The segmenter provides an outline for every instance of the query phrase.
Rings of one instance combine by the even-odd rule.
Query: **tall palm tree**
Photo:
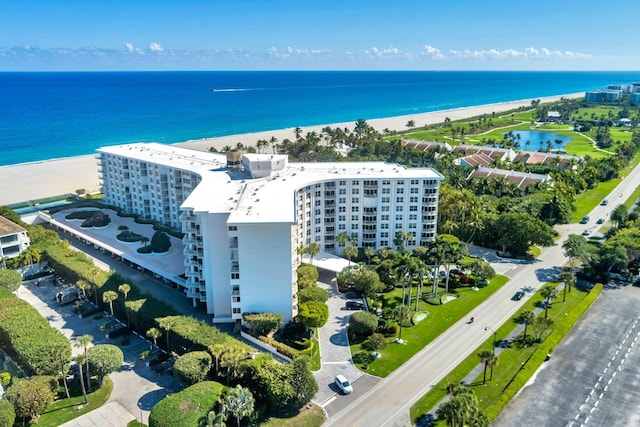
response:
[[[524,323],[525,327],[523,335],[526,342],[527,333],[527,330],[528,326],[534,322],[536,317],[534,312],[529,310],[525,310],[527,311],[522,312],[519,318],[521,323]]]
[[[548,309],[549,306],[552,300],[556,298],[558,295],[558,291],[554,286],[550,285],[546,285],[540,290],[540,294],[545,300],[545,317],[543,318],[547,319]]]
[[[357,248],[353,246],[348,246],[350,247],[346,247],[343,251],[343,255],[346,256],[349,262],[350,267],[351,259],[356,257],[358,254],[358,250]]]
[[[320,251],[320,246],[319,244],[315,242],[311,242],[306,249],[306,253],[308,253],[310,257],[310,264],[313,265],[313,260],[315,255],[317,255]]]
[[[367,258],[369,266],[371,263],[371,259],[375,254],[375,249],[372,247],[366,247],[364,250],[364,254]]]
[[[85,373],[86,379],[87,389],[90,390],[90,377],[89,366],[88,349],[89,345],[91,345],[93,341],[93,336],[89,335],[90,334],[86,334],[81,336],[76,339],[75,348],[82,348],[84,352],[84,359],[86,364],[86,368]]]
[[[109,304],[110,308],[111,317],[113,318],[114,316],[113,305],[113,301],[117,300],[118,296],[117,292],[111,291],[105,291],[103,295],[103,302]]]
[[[406,278],[406,283],[411,289],[412,285],[412,279],[415,273],[418,268],[418,260],[409,253],[405,253],[398,256],[396,260],[397,269],[397,273],[396,275],[402,282],[403,287],[401,304],[405,305],[405,293],[406,295],[405,280]]]
[[[82,279],[80,279],[76,284],[76,285],[82,292],[84,298],[86,299],[86,290],[90,289],[91,287],[91,285],[86,280]]]
[[[226,369],[227,385],[229,385],[231,379],[236,379],[238,371],[238,366],[242,360],[246,359],[247,354],[238,349],[233,349],[223,353],[221,360],[220,366]]]
[[[567,301],[566,300],[567,288],[568,288],[570,293],[571,287],[575,284],[576,280],[576,279],[573,273],[569,271],[562,271],[564,272],[560,273],[558,277],[560,281],[564,282],[563,293],[563,302]]]
[[[65,362],[63,354],[63,351],[60,351],[59,356],[60,356],[61,372],[64,386],[67,398],[70,398],[70,395],[66,378],[65,366]]]
[[[122,283],[118,288],[118,291],[123,293],[124,295],[124,299],[126,300],[131,289],[131,287],[130,285],[126,283]]]
[[[483,385],[487,384],[486,383],[486,371],[489,366],[494,367],[497,363],[497,357],[492,351],[488,350],[483,350],[477,354],[481,361],[484,365],[483,378]]]
[[[160,328],[164,329],[166,334],[167,348],[168,351],[170,351],[170,343],[169,339],[170,331],[177,323],[176,319],[172,317],[167,317],[159,319],[159,324]]]
[[[85,405],[89,403],[87,393],[85,386],[83,374],[83,363],[85,362],[86,358],[84,355],[80,354],[75,357],[74,360],[77,363],[79,371],[80,383]]]
[[[239,385],[235,386],[237,387],[229,389],[229,390],[225,398],[225,403],[224,405],[231,414],[236,418],[238,427],[240,427],[241,418],[242,419],[253,414],[255,400],[250,390]]]
[[[349,237],[347,233],[345,232],[341,232],[337,234],[336,239],[337,242],[339,246],[344,248],[344,247],[349,240]]]
[[[155,347],[156,346],[157,348],[157,339],[162,336],[162,332],[157,328],[153,327],[154,328],[150,328],[146,333],[146,336],[152,339]],[[152,346],[150,350],[154,349],[153,348]]]
[[[222,356],[227,350],[227,346],[221,343],[213,343],[208,348],[208,352],[211,354],[215,361],[215,371],[216,377],[219,376],[220,363]]]
[[[410,309],[406,305],[402,304],[395,306],[392,313],[394,321],[399,324],[399,333],[398,340],[402,342],[402,325],[405,321],[409,319],[410,313]]]

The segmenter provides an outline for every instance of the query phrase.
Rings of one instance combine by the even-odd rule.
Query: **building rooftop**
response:
[[[287,163],[287,156],[263,154],[243,154],[243,164],[253,168],[248,170],[244,167],[227,167],[225,155],[193,150],[155,143],[140,143],[102,148],[98,151],[155,163],[199,174],[202,180],[181,206],[202,213],[229,213],[228,223],[251,223],[255,222],[296,223],[294,192],[303,187],[328,180],[347,179],[413,178],[443,180],[444,176],[430,168],[410,168],[397,164],[378,162],[343,162]],[[263,164],[269,164],[273,167],[268,176],[260,178],[251,178],[255,168],[260,168],[260,172],[264,172]]]
[[[3,236],[27,231],[24,228],[5,218],[0,215],[0,236]]]

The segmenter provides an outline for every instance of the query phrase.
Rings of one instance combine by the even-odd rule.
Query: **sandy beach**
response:
[[[84,189],[89,192],[98,192],[100,188],[97,159],[93,154],[45,161],[5,166],[0,166],[0,181],[3,185],[0,194],[0,205],[9,205],[67,194],[74,194],[77,189]],[[452,121],[485,114],[498,113],[524,106],[531,106],[531,99],[492,104],[378,119],[364,119],[379,132],[385,129],[396,130],[406,130],[406,123],[412,119],[417,127],[443,122],[447,116]],[[252,146],[260,139],[268,140],[274,137],[281,141],[287,138],[294,140],[294,128],[194,140],[175,144],[183,147],[201,150],[207,150],[211,147],[218,149],[228,146],[234,147],[239,142],[246,146]],[[347,127],[353,130],[355,119],[353,122],[317,125],[302,128],[302,135],[314,131],[319,133],[323,127]],[[584,92],[571,94],[537,98],[543,103],[553,102],[562,98],[576,98],[584,96]]]

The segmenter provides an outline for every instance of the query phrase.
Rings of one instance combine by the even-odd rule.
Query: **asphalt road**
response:
[[[640,322],[640,288],[627,286],[606,289],[588,312],[576,325],[559,346],[555,348],[552,357],[515,399],[510,402],[492,425],[498,427],[527,426],[630,426],[640,425]]]
[[[466,318],[458,322],[390,375],[379,382],[351,405],[329,419],[327,425],[344,426],[404,426],[411,425],[409,414],[410,407],[474,350],[483,341],[488,338],[488,332],[484,331],[485,325],[496,329],[511,317],[543,283],[555,277],[560,268],[566,261],[561,245],[568,234],[581,234],[585,228],[593,225],[570,224],[557,228],[561,236],[558,240],[558,245],[544,250],[536,262],[528,264],[518,264],[504,273],[512,279],[493,295],[468,315],[476,318],[476,323],[468,324]],[[628,198],[640,183],[640,166],[634,169],[608,196],[609,202],[608,206],[598,206],[589,213],[592,222],[599,217],[607,218],[609,213],[619,204]],[[518,302],[510,301],[511,296],[518,290],[528,290],[527,296]],[[611,346],[610,336],[603,336],[602,340]]]

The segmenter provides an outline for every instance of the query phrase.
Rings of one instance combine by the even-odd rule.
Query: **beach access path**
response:
[[[95,155],[85,155],[16,165],[0,166],[0,181],[3,186],[0,196],[0,205],[10,205],[68,194],[75,194],[76,189],[83,189],[91,193],[100,191],[100,180],[98,170],[98,161]],[[530,107],[532,99],[506,102],[386,118],[374,119],[366,119],[369,125],[381,132],[385,129],[404,130],[408,121],[413,120],[417,127],[444,122],[445,118],[456,120],[482,115],[502,112],[523,107]],[[186,148],[207,151],[211,146],[219,150],[228,145],[234,147],[239,142],[246,146],[254,146],[258,140],[276,138],[280,141],[295,138],[294,128],[283,129],[187,141],[175,145]],[[319,133],[326,127],[354,128],[355,120],[350,122],[302,127],[302,135],[314,131]],[[576,98],[584,96],[584,93],[577,93],[539,98],[542,103],[554,102],[562,98]]]

